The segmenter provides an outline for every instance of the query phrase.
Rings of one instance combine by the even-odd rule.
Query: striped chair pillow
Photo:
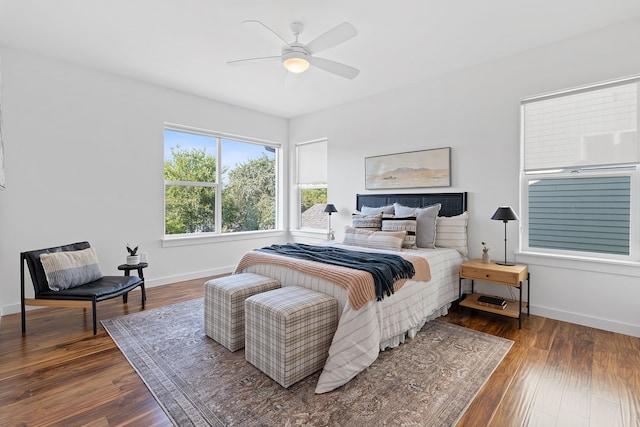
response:
[[[75,287],[100,279],[103,275],[100,270],[95,248],[91,247],[83,250],[46,253],[41,254],[40,258],[48,283],[50,290],[58,291]]]

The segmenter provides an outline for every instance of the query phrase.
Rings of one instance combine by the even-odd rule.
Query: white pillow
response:
[[[468,252],[467,227],[469,215],[466,211],[462,214],[451,217],[437,217],[436,222],[436,235],[435,246],[437,247],[452,248],[458,250],[463,256],[467,256]]]

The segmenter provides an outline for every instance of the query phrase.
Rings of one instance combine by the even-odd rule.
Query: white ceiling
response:
[[[446,73],[640,17],[640,0],[377,0],[0,0],[0,45],[45,55],[151,82],[190,93],[288,118],[327,108]],[[225,61],[247,57],[277,55],[279,50],[242,22],[249,19],[260,20],[290,40],[289,23],[300,22],[306,27],[299,40],[305,43],[344,21],[350,21],[360,33],[355,38],[317,55],[359,68],[361,74],[351,81],[314,68],[285,82],[286,72],[279,62],[265,62],[232,68]]]

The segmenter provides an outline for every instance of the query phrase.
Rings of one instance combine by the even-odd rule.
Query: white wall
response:
[[[141,251],[148,253],[150,266],[144,273],[150,286],[230,271],[246,250],[285,239],[285,233],[263,238],[174,247],[162,247],[163,229],[163,128],[165,121],[284,143],[285,153],[288,133],[286,120],[125,78],[1,47],[2,99],[6,169],[6,190],[0,190],[0,306],[2,315],[19,311],[19,252],[87,240],[97,249],[103,274],[122,274],[115,268],[125,260],[127,243],[140,245]],[[213,75],[211,84],[219,84]]]
[[[499,205],[510,205],[519,211],[519,103],[521,98],[541,93],[640,73],[640,20],[623,25],[436,78],[394,91],[291,120],[289,134],[291,144],[326,136],[328,140],[329,166],[328,198],[340,211],[332,217],[338,240],[342,239],[342,228],[350,222],[350,213],[355,207],[355,193],[364,192],[364,157],[439,147],[452,147],[452,187],[426,191],[465,191],[469,193],[470,224],[469,229],[470,257],[480,257],[482,240],[488,242],[496,259],[503,258],[504,223],[489,220]],[[586,270],[584,262],[574,265],[546,266],[537,259],[518,255],[518,261],[529,264],[532,281],[532,313],[625,333],[640,336],[640,310],[636,307],[640,296],[639,265],[624,269],[605,265],[606,274]],[[518,245],[518,223],[509,223],[509,257],[512,261]],[[480,290],[505,295],[505,288],[481,284]]]
[[[162,129],[165,121],[294,144],[327,136],[329,155],[329,199],[340,211],[331,217],[339,241],[355,202],[355,193],[364,192],[364,158],[369,156],[448,146],[452,147],[453,187],[432,191],[468,191],[471,217],[469,232],[471,257],[480,256],[480,241],[488,241],[494,257],[500,259],[504,224],[488,220],[497,206],[508,204],[518,209],[519,101],[524,96],[640,73],[640,20],[426,81],[408,87],[289,121],[104,73],[0,47],[1,62],[7,189],[0,192],[0,305],[3,315],[17,311],[19,300],[19,252],[87,239],[97,247],[104,273],[119,274],[114,268],[124,260],[126,243],[138,244],[150,257],[150,266],[145,273],[151,286],[230,270],[245,250],[273,242],[273,238],[165,248],[161,244],[163,226]],[[518,254],[518,261],[528,263],[532,276],[532,313],[640,336],[640,324],[638,267],[603,266],[604,272],[595,272],[579,262],[557,264]],[[518,246],[517,223],[509,223],[509,258]],[[505,290],[483,284],[483,290],[498,294]]]

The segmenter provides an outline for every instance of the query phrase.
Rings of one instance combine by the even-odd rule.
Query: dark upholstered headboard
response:
[[[427,193],[405,194],[357,194],[356,208],[360,210],[362,206],[374,207],[378,207],[390,205],[396,202],[402,205],[410,207],[425,207],[439,203],[442,205],[439,215],[448,217],[458,215],[467,210],[467,192],[461,192],[459,193]]]

